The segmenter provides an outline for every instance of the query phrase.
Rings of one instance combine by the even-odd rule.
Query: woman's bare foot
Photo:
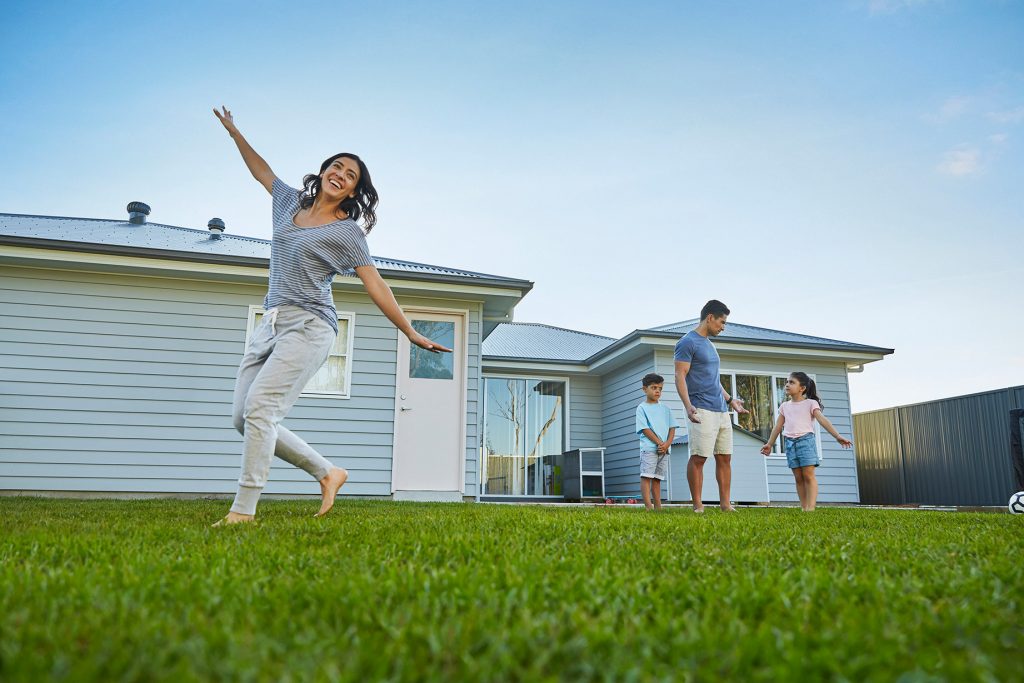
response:
[[[728,505],[720,506],[720,509],[724,512],[736,512],[736,510],[733,506],[726,504]]]
[[[343,468],[334,468],[320,481],[322,500],[322,505],[315,517],[320,517],[328,513],[332,509],[338,490],[346,483],[348,476],[348,472]]]
[[[700,507],[694,507],[694,513],[698,513],[699,514],[704,513],[704,507],[702,506]]]
[[[243,523],[255,522],[254,515],[241,514],[233,512],[229,512],[226,516],[212,525],[213,527],[217,527]]]

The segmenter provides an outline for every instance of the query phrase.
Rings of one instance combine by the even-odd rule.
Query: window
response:
[[[731,413],[733,422],[746,430],[757,434],[767,441],[778,417],[780,404],[788,399],[785,393],[785,386],[789,375],[776,375],[764,373],[745,373],[723,372],[720,376],[721,383],[730,396],[742,398],[748,413],[744,414]],[[783,438],[780,434],[773,448],[772,456],[781,456],[785,455]],[[821,444],[818,426],[815,422],[815,433],[818,438],[819,457],[821,453]]]
[[[416,332],[439,344],[448,348],[453,349],[453,353],[435,353],[410,343],[409,378],[452,380],[454,376],[455,322],[412,319],[411,323]]]
[[[486,378],[482,453],[484,495],[539,496],[562,496],[562,457],[566,442],[566,399],[567,383],[563,380],[511,378]]]
[[[324,364],[307,384],[303,390],[302,395],[330,396],[340,398],[350,397],[351,371],[351,351],[354,333],[354,313],[338,312],[338,334],[328,357]],[[265,312],[263,308],[258,306],[250,306],[246,340],[246,345],[260,323]]]

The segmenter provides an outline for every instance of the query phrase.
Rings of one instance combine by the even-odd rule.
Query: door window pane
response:
[[[454,353],[434,353],[410,343],[409,378],[438,379],[449,380],[453,379],[454,361]],[[429,339],[451,349],[455,350],[455,323],[450,321],[412,320],[412,326],[415,330]]]

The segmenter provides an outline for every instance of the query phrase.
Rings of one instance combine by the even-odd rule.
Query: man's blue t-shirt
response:
[[[656,445],[642,433],[644,429],[651,429],[663,442],[667,439],[670,429],[674,428],[678,429],[679,425],[668,406],[662,403],[649,403],[645,401],[638,405],[636,412],[636,431],[639,436],[642,450],[653,452],[657,449]]]
[[[690,331],[676,343],[674,355],[675,360],[690,363],[690,367],[685,379],[689,397],[693,406],[716,412],[728,412],[720,379],[720,357],[710,340],[694,331]]]

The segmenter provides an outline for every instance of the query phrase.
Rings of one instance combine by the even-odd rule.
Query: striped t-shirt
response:
[[[273,183],[273,228],[268,292],[263,307],[269,309],[283,305],[297,306],[317,315],[338,331],[337,315],[332,296],[331,284],[335,275],[360,266],[374,265],[362,230],[355,220],[346,219],[315,227],[302,228],[294,224],[293,218],[300,207],[298,190],[287,185],[275,176]]]

